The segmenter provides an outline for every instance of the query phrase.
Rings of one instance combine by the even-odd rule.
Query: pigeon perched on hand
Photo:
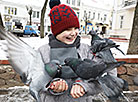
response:
[[[122,65],[126,63],[124,61],[116,62],[112,62],[108,63],[101,61],[95,62],[97,61],[89,60],[90,59],[85,59],[82,61],[81,59],[73,58],[66,58],[64,62],[66,63],[64,64],[70,66],[75,73],[80,77],[84,79],[96,78],[96,77],[100,76],[104,73],[112,70],[117,67],[120,67],[118,66]]]
[[[36,51],[27,44],[17,37],[11,33],[10,32],[6,32],[2,26],[0,26],[0,38],[1,38],[7,41],[7,45],[8,49],[9,59],[8,59],[13,69],[19,74],[20,74],[22,82],[23,82],[28,85],[29,83],[29,88],[31,95],[38,101],[36,102],[41,102],[39,94],[40,90],[45,91],[49,88],[44,87],[52,80],[52,79],[45,70],[44,68],[44,64],[40,54],[38,51]]]

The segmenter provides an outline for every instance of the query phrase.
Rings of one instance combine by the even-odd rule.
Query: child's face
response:
[[[73,27],[71,28],[67,28],[69,29],[65,30],[61,33],[56,36],[57,39],[66,44],[73,44],[77,36],[79,31],[78,28]]]

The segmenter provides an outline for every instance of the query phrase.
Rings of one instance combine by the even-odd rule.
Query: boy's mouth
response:
[[[74,37],[66,37],[66,39],[70,40],[70,41],[74,40]]]

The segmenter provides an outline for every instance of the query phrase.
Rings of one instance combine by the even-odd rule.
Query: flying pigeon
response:
[[[16,72],[20,74],[22,82],[23,82],[28,85],[29,83],[29,88],[31,95],[38,101],[36,102],[41,102],[39,94],[40,90],[44,90],[43,91],[47,90],[46,86],[50,81],[52,79],[45,70],[44,68],[45,66],[42,60],[40,53],[37,51],[36,51],[27,44],[17,37],[11,33],[4,30],[4,29],[1,25],[0,27],[0,38],[1,38],[7,41],[8,45],[7,43],[9,58],[10,59],[8,59],[11,65]]]

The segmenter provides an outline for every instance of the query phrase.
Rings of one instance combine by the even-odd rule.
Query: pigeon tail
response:
[[[106,72],[108,72],[114,69],[115,68],[120,66],[126,63],[125,61],[121,61],[117,62],[105,62],[107,66],[107,69],[105,71],[104,70],[102,74]]]

